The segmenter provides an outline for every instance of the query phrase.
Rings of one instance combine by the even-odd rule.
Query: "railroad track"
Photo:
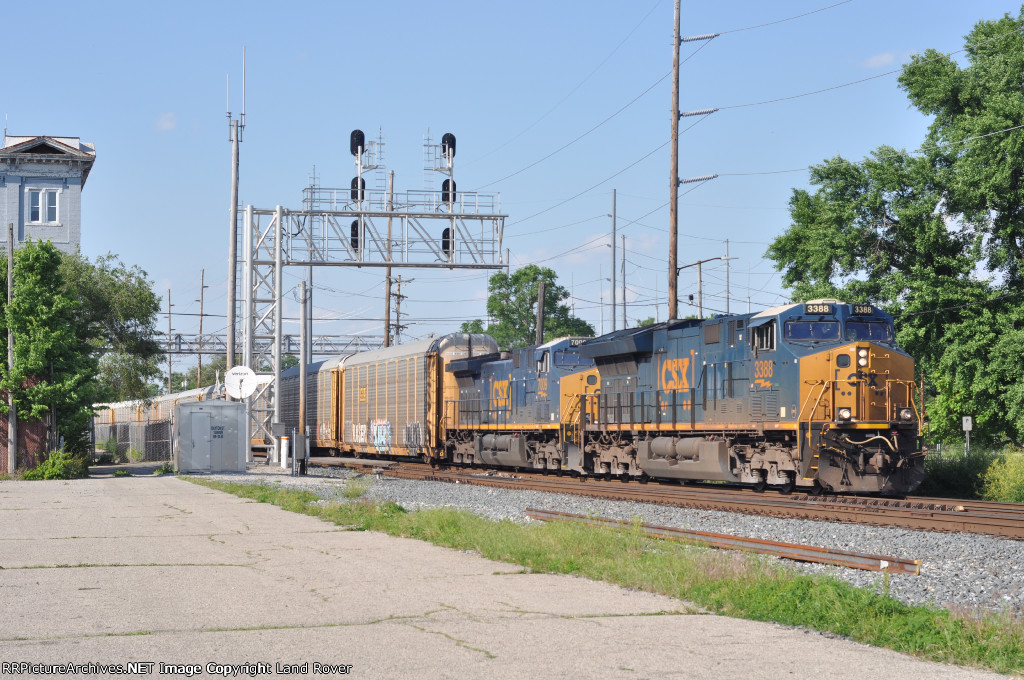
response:
[[[1024,540],[1024,505],[943,499],[916,498],[904,499],[793,494],[788,496],[777,492],[754,493],[750,490],[714,485],[679,486],[675,484],[654,482],[644,483],[588,478],[559,477],[529,472],[509,472],[456,469],[435,469],[424,463],[410,461],[394,462],[374,462],[346,459],[314,458],[310,465],[319,467],[342,466],[369,473],[407,479],[478,485],[499,488],[573,494],[615,500],[639,502],[778,517],[833,521],[922,530],[981,534]]]

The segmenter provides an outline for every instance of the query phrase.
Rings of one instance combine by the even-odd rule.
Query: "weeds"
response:
[[[984,476],[984,480],[982,497],[986,500],[1005,502],[1024,503],[1024,454],[1019,450],[1007,449],[989,466]]]
[[[355,500],[363,497],[372,485],[372,481],[364,477],[349,477],[346,481],[345,485],[340,494],[348,500]]]
[[[768,560],[737,552],[719,551],[651,538],[634,529],[614,530],[557,522],[523,526],[508,521],[493,522],[465,512],[448,509],[409,512],[393,502],[373,503],[362,501],[321,505],[315,493],[267,486],[189,479],[195,483],[312,516],[347,527],[424,540],[450,548],[476,552],[489,559],[519,564],[530,571],[573,574],[689,601],[717,613],[834,633],[862,642],[942,662],[984,667],[1003,673],[1024,673],[1024,623],[1008,615],[983,615],[974,619],[932,607],[907,605],[886,595],[825,577],[804,575],[789,571]]]
[[[114,471],[112,475],[114,477],[128,477],[132,476],[130,471],[123,468],[121,468]]]
[[[71,479],[88,477],[89,462],[85,456],[71,453],[62,449],[57,451],[50,452],[45,459],[34,468],[26,471],[22,479],[33,480]]]
[[[127,451],[126,455],[128,462],[134,463],[138,463],[144,461],[144,453],[134,448],[129,447]]]
[[[168,462],[164,462],[153,471],[153,475],[175,474],[174,467]]]

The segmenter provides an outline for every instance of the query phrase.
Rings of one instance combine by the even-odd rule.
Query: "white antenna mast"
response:
[[[246,47],[243,45],[243,60],[242,83],[242,105],[240,121],[240,129],[244,129],[245,123],[245,73],[246,51]]]

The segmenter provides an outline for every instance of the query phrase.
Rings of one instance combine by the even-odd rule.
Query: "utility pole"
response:
[[[669,230],[670,236],[668,268],[669,272],[669,305],[668,314],[669,320],[676,319],[678,314],[677,299],[678,267],[677,269],[678,229],[678,188],[679,184],[678,167],[679,88],[680,19],[680,0],[675,0],[674,7],[673,74],[670,155],[670,221]]]
[[[544,311],[545,289],[545,281],[541,280],[539,282],[537,314],[536,319],[536,344],[539,345],[543,344],[544,330]]]
[[[626,237],[621,235],[622,243],[621,278],[622,280],[622,326],[624,331],[628,326],[627,322],[626,283],[625,263],[626,261]]]
[[[722,259],[725,263],[726,267],[725,280],[725,290],[726,304],[725,313],[730,314],[730,297],[731,293],[730,288],[730,266],[729,262],[733,259],[739,259],[734,257],[729,257],[729,240],[725,239],[725,255]]]
[[[200,305],[199,320],[199,344],[201,350],[203,346],[202,330],[203,326],[204,296],[204,291],[205,287],[204,282],[205,269],[201,269],[201,275],[200,296],[199,301]],[[201,374],[203,355],[200,351],[197,369],[197,388],[202,386]]]
[[[391,276],[392,270],[389,265],[386,269],[385,321],[384,334],[384,347],[390,347],[391,343],[391,313],[390,309],[391,297],[391,287],[392,283]],[[394,171],[390,171],[388,183],[388,204],[387,208],[389,212],[387,223],[387,253],[388,261],[390,264],[392,257],[391,251],[392,243],[392,218],[390,213],[393,209],[393,191]]]
[[[305,456],[306,448],[306,433],[305,429],[307,404],[307,375],[306,366],[309,361],[309,357],[307,353],[307,326],[306,322],[309,315],[309,309],[307,297],[307,288],[305,280],[300,282],[301,312],[302,321],[300,327],[301,336],[300,341],[298,427],[298,437],[294,437],[292,454],[293,466],[293,474],[297,467],[304,475],[306,470]],[[296,466],[298,460],[303,462]]]
[[[7,473],[13,475],[17,466],[17,422],[13,391],[8,391],[8,404],[9,408],[7,442],[8,450]],[[7,276],[7,305],[11,305],[13,294],[14,224],[9,222],[8,229]],[[8,374],[12,375],[14,366],[14,339],[12,331],[9,327],[7,336],[8,352]]]
[[[702,288],[702,264],[707,262],[720,260],[724,259],[721,257],[715,257],[697,261],[697,262],[682,266],[678,268],[677,272],[689,267],[697,266],[698,270],[698,318],[703,320]]]
[[[401,303],[407,296],[402,295],[401,289],[403,281],[400,274],[397,278],[397,291],[395,295],[396,305],[396,310],[395,314],[396,320],[394,326],[395,344],[398,344],[401,334],[405,327],[401,322]],[[410,279],[405,281],[410,284],[414,279]]]
[[[168,365],[167,374],[167,393],[169,394],[173,392],[172,383],[172,363],[171,344],[172,340],[171,311],[172,306],[171,301],[171,290],[168,288],[167,307],[167,321],[168,325],[167,342],[167,361]]]
[[[616,331],[616,264],[616,190],[613,189],[612,197],[611,230],[611,328],[612,332]]]
[[[243,47],[242,110],[240,120],[231,118],[230,107],[230,90],[228,86],[228,102],[229,140],[232,144],[232,165],[231,194],[229,212],[229,255],[226,370],[230,370],[235,364],[235,342],[237,291],[236,273],[237,265],[237,236],[239,165],[239,148],[245,123],[245,47]],[[200,354],[200,366],[202,358]]]

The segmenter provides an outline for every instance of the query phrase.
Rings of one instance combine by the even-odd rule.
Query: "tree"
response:
[[[1006,18],[978,24],[966,39],[969,66],[961,70],[950,58],[930,50],[906,64],[899,81],[914,106],[934,119],[921,157],[883,145],[858,164],[836,157],[812,168],[810,181],[817,191],[794,190],[790,201],[791,227],[767,249],[795,298],[834,297],[874,303],[897,316],[897,340],[918,360],[917,367],[932,388],[931,433],[942,440],[958,436],[962,415],[974,415],[976,441],[1024,441],[1024,336],[1024,316],[1019,307],[1024,290],[1020,265],[1024,233],[1024,130],[1009,130],[1024,121],[1024,97],[1019,84],[1024,63],[1024,20]],[[978,272],[980,258],[987,267]]]
[[[99,257],[94,264],[80,254],[62,256],[59,268],[65,292],[79,301],[75,330],[81,342],[99,358],[99,382],[102,387],[100,401],[118,401],[151,397],[151,382],[161,374],[159,362],[165,350],[157,339],[156,316],[160,307],[160,299],[153,291],[145,271],[136,266],[127,267],[112,253]]]
[[[485,328],[483,321],[479,319],[462,323],[461,332],[484,333],[492,335],[502,349],[511,349],[532,344],[536,341],[536,309],[540,280],[545,282],[544,307],[544,341],[565,336],[594,336],[594,329],[590,324],[571,315],[569,307],[561,302],[569,297],[568,291],[556,283],[557,276],[552,269],[529,265],[509,275],[499,272],[490,277],[488,285],[489,293],[487,308],[488,316],[496,321]]]
[[[57,430],[66,437],[68,448],[74,451],[83,451],[87,441],[86,433],[98,392],[95,378],[98,371],[98,362],[88,347],[83,346],[79,325],[82,302],[67,293],[60,267],[62,254],[48,242],[38,243],[28,241],[15,253],[14,290],[11,302],[4,305],[4,330],[10,329],[14,337],[14,370],[2,365],[0,387],[12,393],[18,417],[25,420],[37,420],[49,415],[55,415]],[[0,409],[4,413],[9,412],[5,403]],[[3,343],[6,350],[6,332]]]

